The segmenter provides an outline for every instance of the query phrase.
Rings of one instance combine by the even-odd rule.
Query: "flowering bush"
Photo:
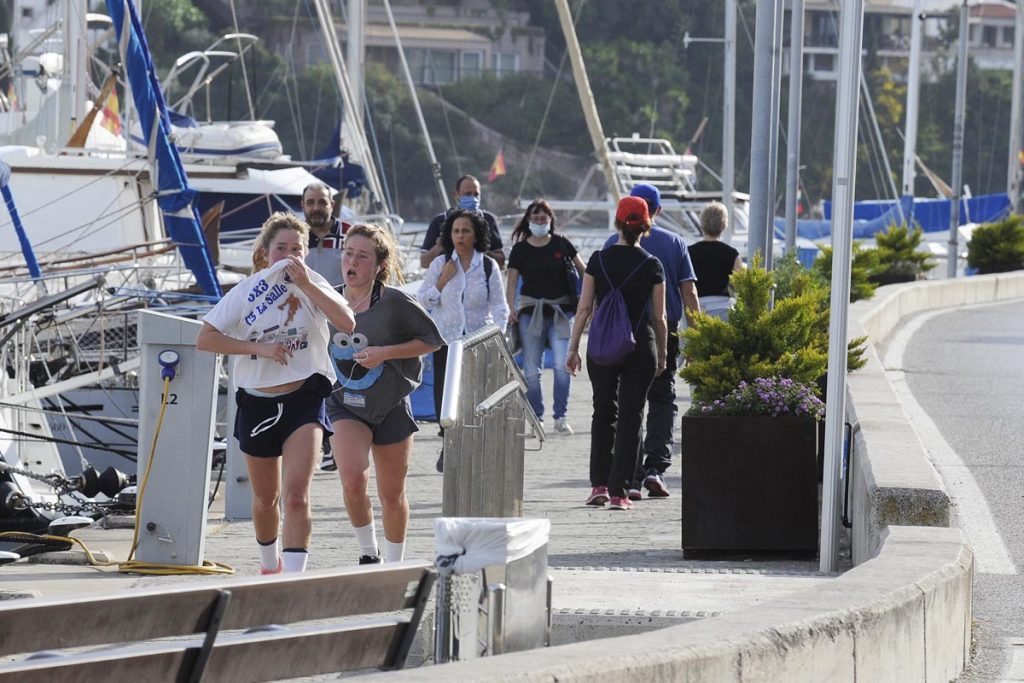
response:
[[[723,398],[707,402],[694,401],[690,413],[698,415],[739,415],[743,416],[760,415],[767,415],[775,417],[786,415],[813,417],[816,421],[822,419],[826,405],[815,396],[811,387],[788,378],[756,378],[752,383],[741,381],[737,387]]]

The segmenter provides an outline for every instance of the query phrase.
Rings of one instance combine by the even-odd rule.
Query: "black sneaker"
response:
[[[328,452],[323,454],[319,469],[322,471],[328,471],[330,472],[337,471],[337,465],[331,452]]]
[[[649,498],[660,498],[669,497],[670,493],[661,474],[655,470],[649,470],[644,480],[643,485],[647,489]]]
[[[438,455],[435,465],[436,471],[443,474],[444,468],[444,452],[442,448]]]
[[[360,556],[358,563],[360,565],[377,564],[382,562],[382,559],[379,554],[374,555],[364,555]]]

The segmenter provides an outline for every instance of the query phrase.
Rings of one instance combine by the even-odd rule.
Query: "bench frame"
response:
[[[157,681],[236,680],[265,680],[371,668],[388,670],[403,668],[437,574],[428,562],[400,563],[264,577],[192,582],[167,588],[72,599],[23,599],[0,604],[0,658],[35,651],[33,657],[0,665],[0,681],[26,680],[26,675],[45,676],[48,681],[136,678]],[[112,646],[74,653],[52,653],[58,649]],[[332,619],[326,623],[298,623]]]

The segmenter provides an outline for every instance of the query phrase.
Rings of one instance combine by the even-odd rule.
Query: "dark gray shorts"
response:
[[[408,397],[404,398],[401,403],[394,408],[376,425],[370,423],[352,412],[335,395],[329,397],[326,401],[327,415],[332,425],[338,421],[349,420],[359,422],[369,427],[373,436],[372,441],[373,445],[388,445],[401,442],[414,433],[419,431],[411,412],[411,405]]]

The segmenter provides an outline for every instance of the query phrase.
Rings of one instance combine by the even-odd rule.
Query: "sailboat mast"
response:
[[[354,108],[352,90],[345,65],[338,42],[332,15],[325,0],[315,0],[314,4],[317,12],[326,52],[330,61],[344,109],[342,136],[347,126],[351,134],[349,141],[357,158],[361,160],[365,170],[369,187],[375,198],[383,206],[385,213],[391,210],[386,204],[387,198],[383,193],[376,165],[368,144],[363,126],[362,111],[358,111]]]
[[[87,61],[87,50],[85,33],[86,23],[85,3],[80,0],[67,0],[64,7],[63,30],[63,39],[66,69],[65,78],[61,80],[60,93],[61,114],[54,144],[58,146],[64,146],[72,134],[83,120],[85,115],[85,103],[88,98],[86,69]]]
[[[915,163],[920,81],[920,64],[923,26],[922,12],[923,8],[923,0],[915,0],[911,20],[910,52],[908,62],[905,129],[902,180],[902,196],[913,196],[916,173]]]
[[[1022,175],[1024,175],[1024,123],[1022,115],[1024,92],[1024,40],[1024,0],[1017,0],[1014,39],[1014,58],[1012,92],[1008,170],[1008,194],[1012,211],[1019,213],[1024,211],[1021,194],[1022,190]]]
[[[567,0],[555,0],[556,6],[570,59],[576,84],[591,140],[605,176],[609,194],[616,203],[621,199],[618,182],[607,153],[607,146],[589,82]]]
[[[441,206],[446,206],[448,202],[447,195],[442,177],[440,164],[437,159],[420,105],[414,82],[412,78],[389,0],[384,0],[384,5],[393,34],[397,51],[406,81],[410,90],[410,94],[427,149],[435,182],[441,201]],[[446,106],[442,101],[441,106]]]

